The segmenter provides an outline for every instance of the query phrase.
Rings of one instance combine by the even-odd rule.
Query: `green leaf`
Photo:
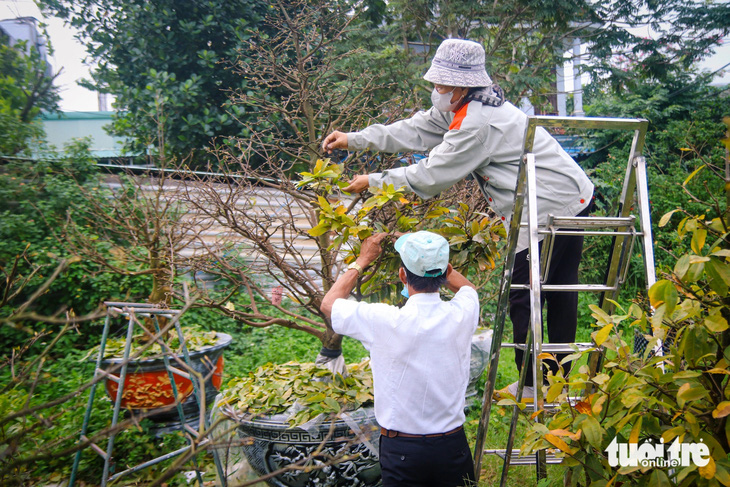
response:
[[[684,279],[685,276],[689,268],[690,264],[690,256],[687,254],[683,254],[677,261],[674,268],[674,272],[680,279]]]
[[[678,298],[678,294],[673,282],[666,280],[658,280],[649,290],[649,296],[651,304],[654,308],[658,308],[661,304],[665,304],[666,314],[670,316],[676,305]]]
[[[326,397],[324,400],[324,403],[337,413],[338,412],[340,412],[341,408],[338,402],[334,399],[330,397]]]
[[[687,401],[696,401],[709,395],[708,391],[700,384],[695,382],[688,382],[679,387],[677,394],[677,402],[680,408],[683,408]]]
[[[715,333],[724,331],[729,328],[727,320],[723,316],[718,313],[714,315],[710,315],[705,318],[704,323],[708,330]]]
[[[600,451],[602,439],[605,432],[596,418],[590,415],[583,415],[583,418],[576,421],[582,431],[587,441],[595,448]]]
[[[730,263],[727,262],[718,258],[712,257],[707,265],[706,263],[706,269],[712,272],[712,278],[717,277],[721,279],[727,285],[725,286],[730,286]]]
[[[648,484],[653,487],[671,487],[674,485],[669,479],[664,471],[657,468],[652,469]]]
[[[321,236],[322,235],[329,231],[331,227],[330,226],[327,222],[320,222],[318,225],[312,228],[307,232],[310,236],[315,237]]]

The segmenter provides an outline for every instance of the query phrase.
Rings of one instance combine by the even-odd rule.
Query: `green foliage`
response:
[[[591,307],[598,329],[591,335],[596,345],[606,347],[607,353],[603,371],[592,377],[585,366],[567,379],[560,376],[550,377],[546,400],[560,402],[560,409],[543,424],[533,426],[522,448],[525,453],[541,448],[558,448],[566,457],[566,465],[574,472],[572,485],[605,485],[600,482],[621,482],[625,485],[673,485],[681,486],[730,485],[730,421],[730,381],[730,242],[727,237],[730,226],[727,189],[723,187],[704,202],[704,212],[691,214],[681,207],[663,216],[659,224],[664,227],[678,211],[685,214],[676,229],[677,240],[685,242],[672,269],[650,288],[648,295],[650,308],[644,309],[634,303],[626,310],[619,306],[619,314],[609,315],[595,305]],[[699,443],[707,445],[710,458],[708,465],[612,467],[606,450],[614,439],[624,443],[660,442]],[[626,342],[636,331],[649,341],[644,353],[632,353]],[[575,405],[567,401],[564,386],[586,392],[584,398]],[[705,173],[714,170],[708,163],[691,173],[685,184]],[[724,178],[724,172],[714,168],[715,175]],[[654,351],[661,346],[664,353],[655,356]],[[726,168],[730,160],[724,158]]]
[[[702,214],[712,195],[722,191],[723,181],[718,177],[688,178],[698,166],[708,164],[709,172],[716,173],[723,164],[724,150],[716,143],[725,131],[721,119],[730,114],[730,107],[722,89],[708,85],[706,80],[678,76],[666,85],[648,83],[637,86],[634,92],[618,96],[607,94],[593,97],[592,105],[585,107],[589,116],[645,118],[650,122],[643,153],[646,158],[648,175],[650,206],[655,256],[658,268],[670,268],[687,244],[670,231],[677,228],[675,219],[663,230],[657,226],[662,216],[678,207],[682,207],[688,214]],[[597,151],[581,163],[588,171],[596,187],[596,215],[615,214],[614,202],[620,197],[630,149],[631,134],[606,131],[593,131],[586,139]],[[622,288],[622,300],[632,298],[639,289],[645,288],[645,279],[641,271],[640,255],[636,255],[630,267],[628,281]],[[603,262],[601,257],[607,255],[609,242],[604,239],[585,250],[584,263]],[[590,276],[587,281],[601,280],[603,269],[587,266]]]
[[[54,77],[47,74],[48,64],[42,60],[35,46],[28,47],[26,41],[21,41],[10,47],[6,36],[0,36],[0,156],[14,156],[27,155],[31,142],[43,136],[43,131],[39,123],[34,120],[41,110],[55,110],[59,101],[58,88],[53,86]]]
[[[433,0],[393,0],[388,3],[390,18],[385,29],[392,43],[401,43],[405,49],[410,43],[417,44],[413,62],[425,68],[440,40],[449,37],[469,38],[482,43],[486,50],[487,70],[493,80],[502,86],[511,100],[518,100],[525,96],[543,113],[553,113],[557,108],[551,106],[550,93],[554,93],[554,65],[562,64],[563,53],[571,47],[574,38],[581,38],[591,55],[590,63],[582,63],[581,69],[592,74],[593,82],[607,90],[628,94],[640,81],[662,82],[688,70],[693,64],[707,56],[728,31],[730,8],[726,3],[701,3],[672,0],[660,2],[648,2],[633,0],[615,0],[599,3],[576,0],[557,0],[534,2],[495,2],[484,0],[465,2],[453,2]],[[651,25],[652,35],[646,38],[626,27],[637,25]]]
[[[346,378],[314,364],[290,362],[282,365],[266,364],[243,378],[234,378],[228,384],[224,392],[224,403],[238,411],[255,415],[284,413],[294,406],[295,410],[289,418],[290,426],[302,425],[321,414],[335,415],[341,412],[354,410],[373,403],[373,380],[368,360],[357,364],[349,365]]]
[[[26,287],[16,298],[19,303],[45,281],[61,260],[73,255],[74,251],[65,246],[62,237],[66,235],[62,230],[70,221],[68,211],[73,208],[76,215],[89,212],[90,203],[106,194],[95,162],[88,151],[89,140],[81,139],[68,145],[65,150],[54,159],[42,159],[31,162],[14,160],[4,165],[0,175],[0,270],[8,274],[14,265],[18,275],[28,280]],[[34,300],[30,309],[42,315],[50,316],[69,309],[79,315],[91,312],[105,300],[114,299],[119,300],[144,298],[149,292],[149,276],[121,276],[103,272],[103,268],[85,256],[70,266],[52,282],[47,291]],[[84,324],[81,333],[66,335],[59,347],[60,353],[65,353],[65,347],[85,349],[94,344],[92,325]],[[3,326],[0,330],[0,340],[11,346],[18,346],[27,340],[25,333]],[[39,325],[33,321],[32,326],[38,333],[58,331],[58,324]]]
[[[377,232],[391,233],[416,231],[420,229],[427,229],[440,234],[449,240],[452,254],[451,263],[456,268],[471,272],[477,282],[486,281],[496,268],[500,253],[500,244],[506,237],[506,232],[500,220],[476,210],[472,202],[462,200],[457,196],[452,203],[444,199],[433,199],[426,202],[418,197],[392,185],[385,185],[381,188],[369,188],[372,193],[359,207],[353,207],[346,195],[336,200],[329,189],[344,186],[342,167],[328,160],[317,160],[316,170],[311,173],[301,173],[302,179],[297,185],[313,190],[317,196],[315,207],[320,222],[308,232],[313,236],[331,234],[330,249],[345,250],[344,262],[354,262],[359,251],[360,241]],[[361,291],[374,299],[399,300],[395,289],[394,277],[400,264],[400,259],[395,252],[387,252],[362,281]]]
[[[181,327],[184,342],[189,352],[200,350],[205,347],[215,345],[218,339],[215,331],[204,331],[199,326],[191,325]],[[141,333],[133,335],[130,351],[130,356],[134,355],[141,359],[160,356],[163,352],[162,348],[159,341],[150,342],[147,334]],[[126,340],[126,336],[108,338],[106,344],[104,352],[104,358],[123,356]],[[177,333],[173,331],[170,339],[165,343],[174,353],[178,354],[182,352],[182,347]],[[86,357],[98,354],[99,345],[90,351]]]

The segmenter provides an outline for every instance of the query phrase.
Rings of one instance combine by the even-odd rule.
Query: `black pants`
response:
[[[380,459],[383,487],[454,487],[474,484],[474,468],[472,456],[463,429],[451,435],[430,438],[380,437]]]
[[[576,292],[553,291],[542,293],[541,307],[546,304],[547,310],[546,322],[548,338],[550,343],[565,343],[574,342],[576,333],[578,296]],[[578,269],[581,258],[584,236],[555,236],[552,259],[545,284],[578,284]],[[510,316],[513,326],[514,343],[525,343],[530,326],[530,290],[510,290]],[[516,254],[512,278],[512,284],[529,284],[529,274],[528,248]],[[534,383],[532,369],[532,360],[530,356],[525,384],[531,387]],[[523,351],[515,349],[515,360],[518,370],[522,369]],[[544,361],[554,373],[558,371],[558,364],[551,360]],[[570,372],[570,362],[562,365],[565,376]],[[577,216],[586,216],[590,213],[588,207]],[[557,354],[558,362],[567,354]]]

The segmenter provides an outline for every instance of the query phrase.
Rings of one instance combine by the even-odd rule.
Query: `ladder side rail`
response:
[[[634,195],[637,186],[635,166],[635,158],[640,155],[643,149],[646,130],[648,126],[648,122],[644,120],[639,127],[635,130],[629,157],[629,162],[626,170],[622,192],[616,207],[616,216],[621,217],[628,217],[634,202]],[[620,249],[624,246],[624,237],[617,235],[610,254],[611,258],[607,275],[606,283],[609,284],[615,283],[618,278],[618,271],[621,255]],[[613,306],[610,300],[616,300],[618,292],[616,291],[610,293],[606,293],[601,297],[600,307],[608,313],[612,312]]]
[[[564,116],[556,116],[540,115],[530,117],[530,121],[534,121],[535,126],[539,126],[553,128],[595,129],[614,130],[640,130],[643,123],[648,125],[647,119],[632,119],[608,117],[586,117]]]
[[[527,186],[528,218],[529,245],[528,250],[530,257],[529,267],[530,271],[530,331],[527,335],[532,335],[532,363],[534,412],[542,409],[544,402],[541,385],[543,376],[541,355],[542,351],[543,333],[539,253],[538,236],[537,184],[536,180],[535,157],[534,153],[527,153],[525,162]],[[546,477],[545,452],[538,451],[536,461],[536,475],[538,481]],[[540,423],[542,419],[541,415],[536,415],[534,421]]]
[[[181,313],[173,318],[173,322],[178,335],[179,341],[182,345],[182,351],[185,363],[191,373],[191,380],[194,390],[195,398],[198,403],[199,414],[198,431],[200,437],[203,433],[208,434],[210,427],[209,416],[206,414],[207,410],[205,386],[204,378],[202,379],[192,366],[188,350],[181,327],[180,322]],[[214,461],[218,475],[224,487],[227,485],[227,480],[219,455],[218,450],[214,447],[212,450]],[[200,485],[203,485],[201,474],[197,466],[197,460],[193,457],[194,463],[196,467],[196,473]],[[213,373],[215,373],[215,364],[211,364]],[[180,411],[181,417],[185,416]],[[200,383],[197,382],[200,378]]]
[[[186,425],[186,420],[180,396],[173,372],[173,368],[170,363],[169,355],[165,349],[169,350],[170,354],[174,353],[164,341],[161,338],[157,340],[160,344],[163,352],[162,357],[170,384],[173,395],[178,416],[182,425]],[[156,316],[153,321],[156,334],[160,336],[161,332],[158,320]],[[190,375],[190,379],[193,384],[195,383],[195,378]],[[184,343],[182,335],[179,336],[180,343]]]
[[[546,282],[548,278],[554,246],[555,239],[557,234],[555,228],[551,226],[552,220],[552,215],[548,215],[548,231],[541,231],[537,228],[536,235],[545,235],[542,244],[542,249],[540,252],[540,269],[541,283]]]
[[[634,133],[622,191],[616,209],[616,217],[629,217],[634,200],[634,194],[638,192],[646,197],[646,215],[640,215],[640,220],[648,219],[648,189],[644,171],[637,182],[637,165],[639,158],[643,163],[644,159],[641,155],[644,147],[645,137],[649,121],[643,120]],[[618,298],[619,290],[619,281],[627,274],[631,254],[627,252],[627,246],[625,241],[627,237],[617,234],[610,252],[610,258],[606,284],[612,285],[614,289],[603,293],[600,299],[599,306],[607,313],[612,313],[614,309],[613,301]],[[588,359],[589,372],[591,376],[596,375],[602,366],[606,351],[602,350],[591,354]],[[653,274],[653,247],[651,243],[651,234],[649,225],[649,248],[645,249],[644,262],[648,270],[647,257],[651,253],[651,266]],[[643,230],[645,230],[643,222],[639,221]],[[643,192],[638,189],[639,185],[643,186]],[[647,244],[645,233],[643,243]],[[640,213],[645,211],[640,205]],[[633,240],[631,246],[633,250]]]
[[[626,256],[622,260],[622,264],[619,270],[619,279],[617,283],[617,290],[621,285],[627,281],[630,264],[630,258],[633,253],[634,246],[636,241],[636,235],[629,237],[629,242],[625,245],[626,251]]]
[[[189,378],[193,387],[193,393],[198,404],[200,414],[203,418],[207,417],[205,413],[205,395],[204,386],[198,385],[198,375],[192,366],[184,337],[179,321],[180,315],[178,315],[173,318],[174,327],[178,335],[184,357],[185,364],[188,368]],[[187,422],[183,408],[182,401],[179,395],[169,361],[169,358],[166,353],[163,357],[165,362],[166,369],[170,378],[181,426],[185,426]],[[198,484],[203,486],[203,480],[197,460],[197,456],[193,454],[192,459]],[[191,450],[195,444],[195,439],[190,434],[189,438]],[[207,424],[199,419],[199,428],[204,427],[207,431]],[[214,457],[217,468],[219,466],[217,455]],[[155,326],[159,334],[159,326],[155,318]],[[175,356],[175,360],[179,362],[179,358]],[[224,479],[224,477],[219,478]]]
[[[515,252],[518,238],[525,194],[526,177],[525,164],[522,160],[518,173],[515,192],[515,199],[512,217],[508,234],[508,241],[504,261],[503,274],[501,279],[491,347],[487,378],[485,383],[480,420],[475,440],[474,454],[475,480],[479,480],[485,440],[488,427],[492,403],[492,394],[495,386],[503,332],[509,305],[509,294],[511,286],[512,274],[515,258]]]
[[[106,342],[108,334],[111,316],[108,308],[102,333],[101,343],[95,366],[94,381],[91,387],[86,409],[83,420],[79,443],[81,443],[82,439],[87,433],[94,401],[96,388],[98,383],[96,371],[100,370],[105,350]],[[75,455],[68,486],[73,487],[74,485],[83,449],[79,449]]]
[[[124,392],[124,386],[126,378],[129,361],[131,346],[133,339],[133,334],[135,318],[132,312],[129,317],[126,340],[123,355],[123,360],[120,373],[120,380],[115,399],[111,426],[112,426],[106,450],[107,454],[104,465],[101,483],[101,487],[105,487],[108,481],[113,449],[116,433],[115,429],[118,422],[119,415]]]
[[[656,281],[656,273],[654,256],[653,241],[649,200],[648,191],[648,181],[645,158],[642,156],[637,156],[634,160],[636,175],[636,189],[640,212],[640,226],[643,236],[642,241],[644,249],[644,257],[646,280],[646,286],[648,290]]]
[[[192,444],[169,453],[130,468],[121,472],[117,473],[110,477],[109,481],[112,482],[126,475],[134,473],[161,462],[175,457],[192,449],[193,445]],[[202,483],[198,485],[203,485]]]
[[[528,332],[523,355],[521,372],[519,376],[519,380],[516,400],[516,404],[513,406],[509,432],[506,447],[504,451],[503,464],[500,480],[500,487],[505,487],[508,475],[509,468],[512,460],[513,449],[519,413],[519,405],[522,401],[524,388],[526,380],[529,358],[530,354],[529,350],[533,343],[533,334]]]

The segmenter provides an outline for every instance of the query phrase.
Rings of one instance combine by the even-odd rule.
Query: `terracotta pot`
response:
[[[176,403],[170,379],[163,358],[155,358],[129,361],[123,392],[121,406],[131,411],[147,411],[160,409],[160,411],[151,415],[150,419],[161,421],[178,418],[177,408],[171,406]],[[210,406],[221,386],[224,363],[223,352],[231,343],[233,337],[224,333],[217,333],[217,343],[189,353],[192,368],[205,378],[205,389],[206,405]],[[173,373],[173,377],[186,415],[198,412],[198,402],[194,396],[193,384],[190,379]],[[123,358],[108,358],[101,361],[105,370],[115,369],[114,374],[119,375],[118,364],[122,363]],[[118,386],[117,382],[107,379],[105,383],[107,391],[112,401],[116,400]],[[181,370],[185,370],[171,356],[169,365]],[[180,355],[180,359],[184,361],[184,357]]]
[[[373,408],[362,408],[348,414],[349,420],[338,419],[333,422],[327,421],[308,427],[290,427],[283,414],[252,419],[242,419],[234,414],[224,412],[229,418],[238,423],[237,434],[242,440],[240,444],[248,463],[259,476],[265,475],[309,457],[321,446],[321,452],[308,463],[316,468],[310,471],[294,470],[277,475],[267,482],[272,487],[297,487],[314,486],[323,487],[344,486],[367,487],[380,485],[380,469],[377,451],[380,431],[375,419]],[[341,457],[347,455],[348,459],[332,465],[326,465],[328,457]],[[355,433],[358,428],[363,436]],[[356,431],[351,427],[354,421]]]

